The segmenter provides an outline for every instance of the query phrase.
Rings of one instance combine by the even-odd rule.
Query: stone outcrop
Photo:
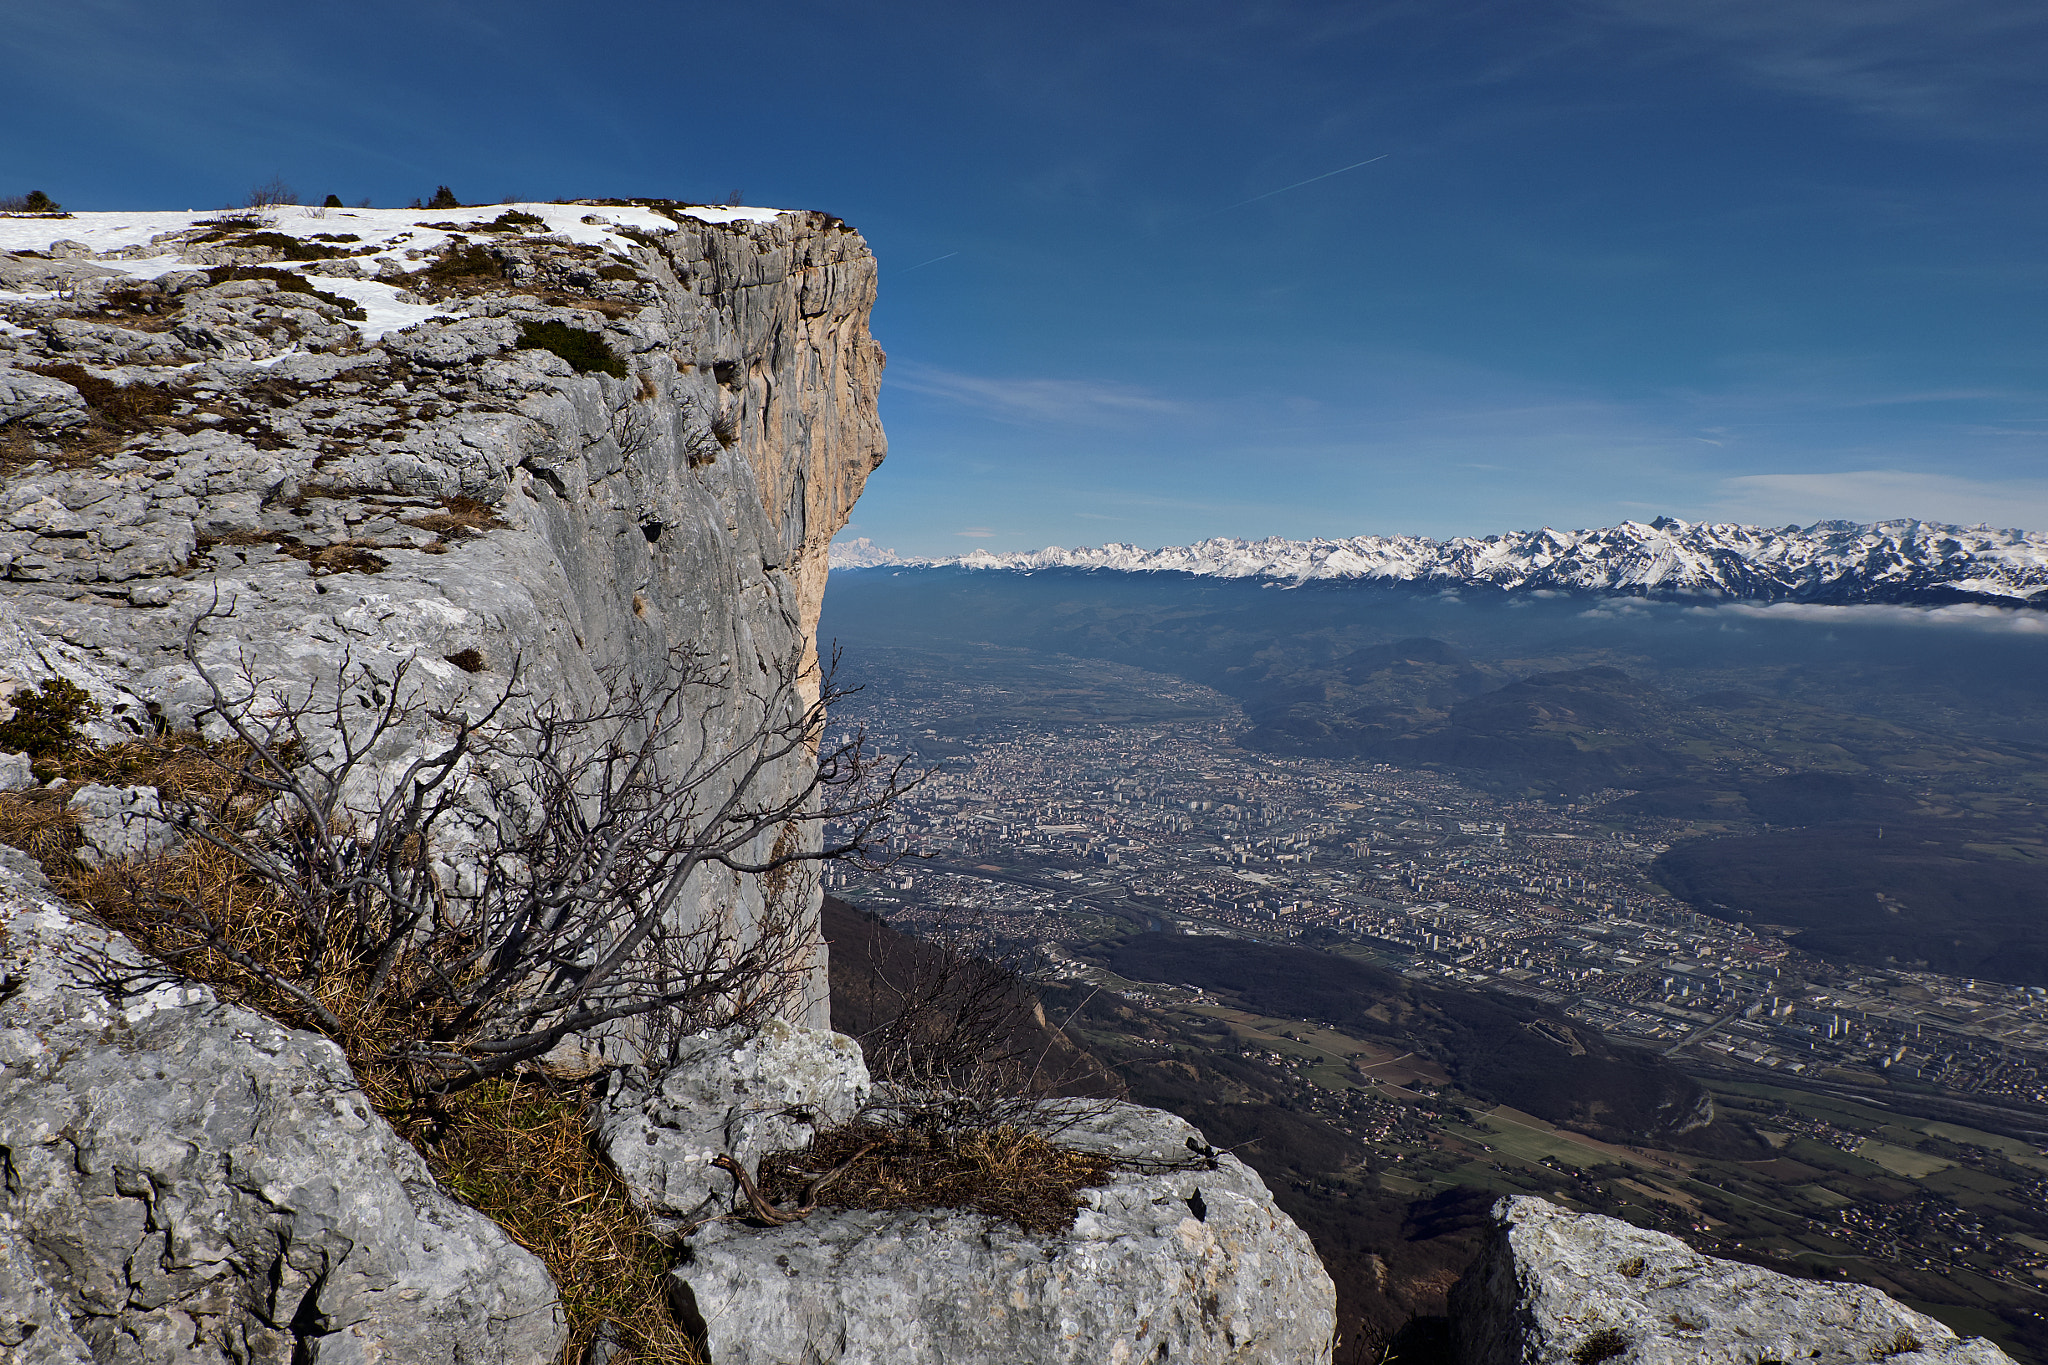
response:
[[[674,1275],[675,1295],[718,1365],[822,1365],[888,1361],[893,1365],[993,1365],[1167,1361],[1239,1365],[1329,1361],[1334,1327],[1334,1288],[1304,1233],[1279,1211],[1259,1177],[1231,1155],[1212,1151],[1194,1128],[1172,1115],[1125,1104],[1089,1105],[1057,1141],[1117,1159],[1105,1184],[1080,1192],[1085,1202],[1069,1232],[1032,1235],[987,1215],[956,1210],[866,1211],[825,1208],[773,1229],[731,1219],[703,1223],[687,1237]],[[853,1118],[869,1095],[868,1075],[853,1040],[819,1030],[779,1027],[749,1041],[714,1033],[690,1041],[673,1071],[626,1086],[600,1114],[600,1136],[610,1160],[641,1203],[672,1229],[732,1206],[733,1182],[709,1163],[724,1152],[753,1169],[767,1152],[803,1147],[815,1128]]]
[[[729,703],[706,718],[714,750],[747,733],[786,660],[810,664],[830,542],[885,448],[875,409],[883,355],[866,331],[876,268],[859,235],[819,213],[531,205],[422,213],[352,211],[263,222],[104,214],[34,225],[73,238],[0,258],[0,689],[61,674],[94,694],[102,740],[192,722],[209,698],[179,653],[186,625],[215,603],[233,613],[204,632],[206,661],[287,687],[331,676],[345,659],[385,674],[408,659],[423,707],[478,709],[505,689],[514,663],[531,704],[590,702],[609,676],[655,687],[678,648],[727,673]],[[707,869],[678,908],[686,927],[714,906],[731,910],[743,933],[763,912],[761,881]],[[800,755],[768,773],[763,791],[786,791],[806,776]],[[824,1023],[822,946],[808,1013]],[[585,369],[534,341],[551,327]],[[780,894],[817,900],[815,886],[798,876]],[[0,220],[9,241],[31,228]]]
[[[554,1288],[543,1266],[483,1216],[441,1192],[416,1152],[374,1114],[335,1045],[219,1001],[203,987],[166,983],[121,939],[80,918],[55,898],[23,856],[0,847],[0,1166],[7,1180],[0,1215],[0,1358],[58,1365],[147,1365],[360,1365],[399,1361],[554,1365],[566,1339]]]
[[[1462,1365],[1669,1365],[1858,1364],[1879,1360],[1891,1365],[2009,1365],[2009,1357],[1983,1338],[1960,1339],[1947,1327],[1867,1286],[1817,1283],[1699,1254],[1680,1241],[1612,1218],[1569,1212],[1539,1198],[1505,1198],[1494,1208],[1494,1228],[1477,1262],[1451,1293],[1451,1319]]]
[[[727,1154],[753,1171],[766,1154],[803,1148],[819,1129],[849,1122],[867,1105],[872,1087],[859,1045],[850,1037],[772,1020],[755,1033],[730,1028],[689,1038],[676,1048],[674,1061],[655,1076],[636,1066],[615,1074],[616,1085],[595,1109],[594,1124],[599,1145],[658,1230],[671,1232],[717,1209],[731,1195],[731,1179],[712,1167],[715,1158]]]

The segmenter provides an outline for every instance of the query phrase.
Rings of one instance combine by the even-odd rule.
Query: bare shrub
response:
[[[809,701],[799,656],[782,661],[757,688],[697,652],[677,651],[655,684],[614,673],[594,706],[528,705],[515,661],[504,688],[474,713],[428,708],[405,663],[381,672],[346,658],[329,683],[291,686],[258,677],[246,661],[229,677],[201,661],[199,632],[231,614],[217,605],[190,623],[184,649],[235,742],[220,754],[221,778],[202,796],[165,797],[160,813],[185,839],[186,860],[217,860],[201,883],[168,875],[174,859],[131,869],[124,897],[101,897],[100,914],[172,969],[218,983],[269,1013],[341,1040],[368,1087],[381,1075],[400,1092],[379,1101],[434,1109],[446,1096],[538,1063],[572,1039],[591,1044],[631,1028],[643,1039],[764,1019],[785,1010],[804,988],[817,945],[802,864],[861,856],[906,785],[903,766],[877,763],[858,734],[820,754],[826,706],[844,694],[826,674]],[[711,868],[760,878],[765,908],[748,918],[737,904],[715,904],[697,921],[681,914],[684,890]],[[485,818],[470,801],[488,778],[496,814]],[[827,843],[803,835],[829,819],[842,831]]]
[[[1083,1103],[1047,1106],[1052,1098],[1101,1099],[1121,1093],[1112,1077],[1093,1065],[1047,1017],[1022,970],[1023,960],[998,961],[983,957],[952,936],[911,939],[884,932],[863,934],[842,921],[834,939],[837,952],[860,943],[866,961],[835,981],[835,1014],[845,1014],[881,1091],[876,1114],[895,1124],[937,1132],[1017,1126],[1044,1132],[1065,1127],[1100,1108]]]
[[[251,190],[245,201],[244,208],[261,209],[286,206],[297,206],[300,201],[296,191],[278,175],[274,175],[270,180],[258,185]]]

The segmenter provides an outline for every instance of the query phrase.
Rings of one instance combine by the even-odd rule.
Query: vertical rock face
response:
[[[58,1365],[146,1365],[366,1365],[397,1362],[552,1365],[566,1342],[554,1287],[541,1263],[435,1185],[417,1154],[371,1111],[335,1045],[219,1002],[199,987],[146,983],[146,966],[118,937],[74,917],[12,850],[0,850],[0,1156],[6,1184],[0,1211],[0,1358]],[[131,993],[107,992],[102,984],[125,976]]]
[[[1949,1328],[1869,1287],[1800,1280],[1745,1264],[1700,1255],[1677,1239],[1602,1216],[1571,1213],[1539,1198],[1503,1199],[1494,1209],[1495,1228],[1480,1258],[1451,1293],[1451,1319],[1462,1365],[1744,1365],[1803,1362],[1832,1365],[1879,1361],[1900,1365],[2005,1365],[2011,1359],[1984,1338],[1959,1339]]]
[[[748,732],[780,667],[811,664],[830,541],[885,449],[875,407],[883,356],[867,332],[875,265],[859,235],[819,213],[530,205],[421,214],[369,211],[226,225],[175,215],[84,215],[52,225],[83,244],[0,256],[0,688],[66,675],[103,705],[102,738],[191,721],[209,699],[178,652],[187,623],[216,602],[234,613],[205,631],[203,657],[229,672],[245,658],[258,678],[296,684],[331,676],[344,659],[385,671],[410,658],[425,706],[475,709],[503,691],[515,661],[531,705],[593,700],[608,676],[657,685],[674,650],[688,649],[727,677],[726,701],[706,717],[706,745],[720,750]],[[678,913],[689,924],[716,907],[746,926],[763,913],[760,881],[712,871],[698,878]],[[766,774],[769,793],[805,780],[802,754]],[[816,886],[797,875],[770,891],[816,904]],[[820,968],[807,1017],[825,1023]]]

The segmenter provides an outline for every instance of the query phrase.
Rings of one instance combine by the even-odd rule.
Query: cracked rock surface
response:
[[[1060,1135],[1059,1142],[1133,1163],[1080,1195],[1086,1203],[1067,1233],[1031,1235],[988,1215],[950,1210],[868,1211],[823,1208],[794,1223],[766,1229],[732,1221],[709,1224],[689,1238],[674,1277],[677,1300],[702,1328],[711,1359],[722,1365],[890,1361],[891,1365],[1145,1365],[1158,1360],[1213,1365],[1313,1364],[1331,1359],[1335,1289],[1305,1234],[1279,1210],[1257,1175],[1229,1154],[1209,1155],[1198,1131],[1173,1114],[1117,1103]]]
[[[81,919],[53,897],[22,855],[0,848],[0,1138],[7,1184],[0,1205],[0,1354],[10,1360],[107,1365],[353,1365],[550,1364],[567,1338],[547,1271],[486,1218],[442,1193],[416,1152],[373,1113],[334,1044],[216,1000],[206,989],[134,980],[144,962],[123,939]],[[108,977],[126,975],[130,994],[102,988]]]
[[[1757,1365],[1766,1362],[1848,1365],[1881,1360],[1889,1365],[2009,1365],[2010,1357],[1984,1338],[1961,1339],[1946,1326],[1868,1286],[1820,1283],[1699,1254],[1676,1238],[1603,1216],[1573,1213],[1536,1197],[1520,1196],[1501,1200],[1493,1209],[1494,1227],[1479,1259],[1451,1293],[1451,1319],[1462,1365],[1578,1365],[1593,1358],[1628,1365]]]
[[[621,1073],[620,1083],[601,1103],[595,1115],[597,1139],[606,1158],[659,1229],[672,1230],[712,1210],[730,1191],[731,1181],[710,1163],[727,1154],[754,1171],[764,1155],[805,1147],[819,1129],[849,1122],[865,1105],[873,1087],[858,1043],[842,1034],[771,1020],[753,1033],[735,1028],[698,1035],[677,1045],[674,1062],[655,1077],[637,1068]]]

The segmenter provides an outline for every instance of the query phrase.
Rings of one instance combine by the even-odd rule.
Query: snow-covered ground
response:
[[[632,244],[617,228],[666,233],[675,224],[651,208],[539,203],[505,203],[436,210],[278,207],[261,210],[264,230],[308,240],[350,233],[362,239],[350,249],[387,248],[376,254],[416,268],[419,262],[403,259],[407,248],[431,253],[446,243],[450,234],[445,225],[473,230],[512,209],[544,219],[548,233],[581,243],[624,249]],[[80,213],[61,217],[0,216],[0,251],[48,250],[53,243],[69,240],[83,243],[96,254],[148,246],[154,237],[185,230],[203,222],[258,212],[254,210],[196,210]],[[773,221],[783,210],[749,207],[695,206],[677,211],[704,222]],[[160,274],[167,266],[137,274]],[[366,267],[376,258],[364,256]]]
[[[2048,607],[2048,534],[1907,520],[1872,523],[1822,522],[1806,528],[1769,528],[1660,518],[1656,523],[1625,522],[1616,527],[1573,531],[1544,530],[1440,541],[1410,536],[1304,540],[1216,538],[1185,546],[1146,550],[1130,544],[998,554],[982,551],[939,559],[904,558],[861,537],[832,547],[832,567],[933,566],[1020,570],[1075,568],[1132,572],[1175,571],[1205,576],[1303,581],[1322,579],[1401,581],[1518,589],[1626,592],[1750,599],[1894,600],[1944,590]]]
[[[636,244],[619,229],[661,234],[675,229],[673,220],[650,208],[539,203],[505,203],[438,210],[278,207],[261,210],[261,230],[346,248],[367,275],[423,270],[452,239],[474,240],[475,230],[512,210],[544,220],[546,235],[626,253]],[[97,264],[148,279],[191,267],[173,251],[151,250],[163,238],[227,216],[246,220],[255,210],[195,210],[79,213],[60,217],[0,216],[0,251],[51,253],[60,243],[79,243],[92,252]],[[369,316],[355,325],[367,342],[445,312],[433,307],[399,302],[399,286],[323,275],[316,287],[359,303]],[[752,207],[697,206],[676,210],[684,216],[710,223],[773,221],[783,210]],[[277,269],[302,268],[304,263],[280,262]]]

